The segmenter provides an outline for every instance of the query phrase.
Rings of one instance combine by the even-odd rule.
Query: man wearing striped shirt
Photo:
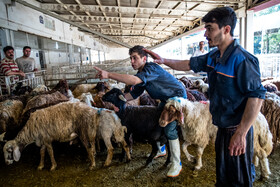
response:
[[[17,65],[14,60],[14,48],[11,46],[7,46],[3,49],[5,56],[5,58],[1,60],[0,69],[1,76],[7,76],[14,75],[18,75],[22,77],[26,76],[25,75],[24,72],[20,71]],[[16,76],[15,79],[15,80],[17,79],[18,81],[18,76]]]
[[[19,77],[20,75],[23,79],[25,77],[25,73],[19,70],[19,69],[15,61],[14,60],[14,48],[11,46],[7,46],[3,48],[3,51],[5,55],[5,58],[1,60],[0,67],[0,76],[6,76],[17,75],[12,78],[14,82],[15,81],[18,81],[19,79],[18,75]],[[5,93],[4,89],[5,90],[6,90],[6,86],[5,85],[1,85],[2,88]]]

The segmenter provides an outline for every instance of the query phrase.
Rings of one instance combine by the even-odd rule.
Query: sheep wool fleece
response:
[[[234,186],[241,186],[230,183],[234,180],[235,184],[242,184],[244,179],[247,179],[248,184],[252,184],[252,174],[251,169],[252,157],[250,153],[253,152],[253,139],[249,138],[246,142],[246,147],[251,149],[246,149],[245,156],[230,156],[228,148],[230,141],[227,141],[228,133],[227,135],[228,130],[238,125],[242,118],[248,98],[259,98],[264,99],[266,90],[264,88],[261,83],[259,64],[258,59],[241,47],[235,39],[226,49],[222,57],[220,57],[220,51],[217,49],[211,50],[208,54],[190,59],[190,67],[195,72],[203,71],[207,73],[209,85],[209,89],[208,91],[210,103],[210,111],[212,115],[212,120],[214,125],[218,126],[218,136],[220,144],[215,146],[223,146],[221,150],[216,148],[216,166],[217,186],[219,186],[219,181],[223,181],[224,184],[231,184]],[[236,166],[228,166],[224,167],[227,162],[230,162]],[[242,169],[242,172],[238,172],[233,168],[238,168]],[[239,163],[241,167],[237,167]],[[220,179],[222,175],[224,179]],[[220,157],[224,159],[219,159]]]

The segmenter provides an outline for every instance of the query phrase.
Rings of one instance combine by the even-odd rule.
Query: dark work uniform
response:
[[[173,76],[156,63],[149,63],[147,62],[141,72],[137,72],[136,76],[142,80],[143,82],[134,86],[132,91],[130,93],[134,99],[138,97],[142,94],[145,89],[153,99],[159,99],[161,102],[160,106],[160,110],[162,110],[166,102],[169,98],[176,97],[180,97],[187,98],[185,89],[183,85]],[[169,140],[173,140],[178,138],[177,127],[177,122],[175,121],[166,126],[164,129],[166,135]]]
[[[191,58],[190,61],[190,66],[192,70],[196,72],[203,71],[207,72],[209,85],[209,89],[208,91],[210,103],[210,112],[211,112],[214,125],[218,126],[218,131],[215,145],[216,155],[216,173],[217,181],[216,186],[252,186],[252,176],[251,165],[253,153],[253,127],[251,127],[246,136],[246,153],[239,156],[230,156],[228,147],[232,136],[236,132],[236,127],[241,121],[248,98],[259,98],[264,99],[266,90],[264,88],[261,83],[259,65],[258,59],[241,47],[235,39],[227,48],[222,58],[220,58],[220,53],[218,49],[212,51],[205,55]]]

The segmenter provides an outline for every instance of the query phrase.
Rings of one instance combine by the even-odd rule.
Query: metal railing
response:
[[[261,76],[262,78],[271,77],[277,78],[280,77],[280,54],[262,54],[260,55],[256,55],[257,59],[258,57],[260,68]]]
[[[0,93],[1,95],[6,94],[11,95],[12,90],[16,85],[17,83],[22,82],[22,84],[26,86],[31,86],[29,87],[33,88],[37,87],[40,84],[45,84],[45,82],[44,80],[46,71],[45,70],[41,70],[41,71],[26,73],[24,74],[29,75],[34,74],[34,77],[32,78],[20,80],[15,79],[16,75],[6,76],[0,76]],[[4,93],[5,92],[7,93]]]

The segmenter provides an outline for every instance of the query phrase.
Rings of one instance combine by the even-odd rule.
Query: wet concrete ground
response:
[[[1,150],[0,163],[0,186],[7,187],[36,187],[49,186],[69,187],[106,186],[116,186],[135,187],[139,186],[168,187],[184,186],[195,187],[210,187],[215,185],[215,161],[214,146],[210,145],[206,148],[203,157],[203,166],[201,170],[197,172],[192,172],[193,164],[188,162],[184,154],[181,155],[183,169],[180,175],[175,178],[167,178],[166,175],[168,168],[164,166],[165,157],[155,159],[151,165],[144,167],[146,156],[150,151],[152,147],[148,144],[134,144],[132,156],[132,161],[129,163],[123,163],[119,161],[121,149],[116,147],[112,163],[110,167],[103,167],[106,157],[106,151],[99,152],[96,157],[96,168],[91,171],[88,169],[89,163],[86,151],[83,147],[71,146],[67,143],[54,143],[54,153],[58,166],[56,171],[50,172],[49,170],[51,166],[49,156],[46,156],[45,168],[41,171],[37,170],[40,158],[39,148],[33,144],[28,146],[22,153],[20,161],[8,166],[4,162],[3,153]],[[256,168],[257,172],[256,181],[253,186],[260,187],[273,187],[280,186],[280,149],[279,145],[274,154],[269,157],[270,167],[272,174],[270,179],[265,182],[259,180],[260,176],[260,169]],[[194,148],[190,146],[190,152],[193,153]]]

